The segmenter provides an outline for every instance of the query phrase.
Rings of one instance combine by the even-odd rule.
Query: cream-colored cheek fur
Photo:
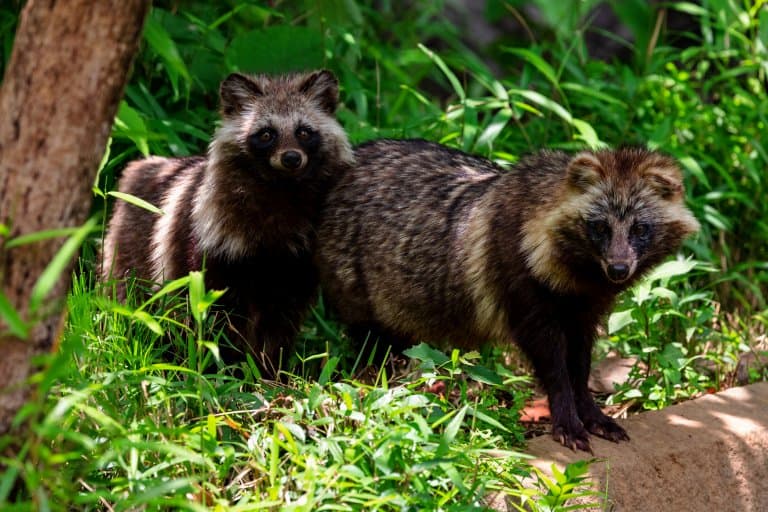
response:
[[[600,187],[592,185],[585,193],[579,193],[573,190],[566,191],[564,200],[539,207],[540,213],[524,223],[522,230],[523,234],[521,245],[522,252],[525,256],[527,266],[535,277],[555,290],[562,292],[569,292],[576,291],[576,285],[570,270],[559,260],[559,251],[555,241],[555,232],[576,212],[587,212],[601,193]]]

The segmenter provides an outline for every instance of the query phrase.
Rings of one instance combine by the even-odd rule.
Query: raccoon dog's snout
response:
[[[293,169],[297,169],[302,163],[302,158],[301,154],[295,151],[287,151],[281,155],[281,162],[286,168]]]
[[[630,258],[618,258],[614,257],[602,261],[602,267],[606,277],[613,283],[620,284],[625,282],[634,276],[637,269],[637,261]]]
[[[281,170],[294,171],[300,170],[304,168],[308,160],[306,155],[301,152],[292,149],[274,154],[270,159],[270,164],[273,168]]]
[[[630,265],[623,263],[614,263],[606,265],[605,271],[608,278],[612,281],[616,283],[620,283],[626,280],[631,274],[630,269],[631,271]]]

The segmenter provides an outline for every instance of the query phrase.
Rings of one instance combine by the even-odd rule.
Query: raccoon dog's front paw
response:
[[[581,425],[575,426],[569,426],[553,424],[552,430],[552,434],[555,440],[559,442],[563,445],[575,451],[580,450],[593,453],[590,445],[589,434],[585,428]]]
[[[624,428],[617,424],[615,420],[601,413],[599,417],[585,421],[585,428],[591,433],[608,440],[617,443],[620,441],[629,441],[630,438]]]

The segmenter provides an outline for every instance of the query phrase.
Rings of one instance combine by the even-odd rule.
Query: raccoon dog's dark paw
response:
[[[592,420],[585,422],[585,426],[588,431],[593,434],[613,442],[626,441],[631,440],[624,428],[619,425],[611,418],[601,413],[601,416]]]
[[[577,427],[569,427],[562,425],[553,425],[552,430],[552,434],[555,440],[562,444],[562,445],[575,451],[580,450],[593,453],[591,447],[587,430],[580,425]]]

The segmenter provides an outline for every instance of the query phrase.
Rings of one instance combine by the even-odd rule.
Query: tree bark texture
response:
[[[126,81],[132,59],[137,50],[150,0],[29,0],[22,11],[11,56],[0,91],[0,222],[10,227],[10,238],[43,230],[81,225],[86,219],[92,199],[91,189]],[[30,357],[52,349],[59,330],[61,308],[69,286],[71,267],[63,273],[46,302],[45,314],[38,318],[30,318],[28,307],[31,292],[38,277],[65,241],[60,238],[6,249],[0,244],[0,281],[2,291],[23,318],[36,322],[29,339],[23,340],[8,334],[7,326],[0,321],[0,434],[8,432],[11,420],[28,395],[26,380],[32,370]]]

